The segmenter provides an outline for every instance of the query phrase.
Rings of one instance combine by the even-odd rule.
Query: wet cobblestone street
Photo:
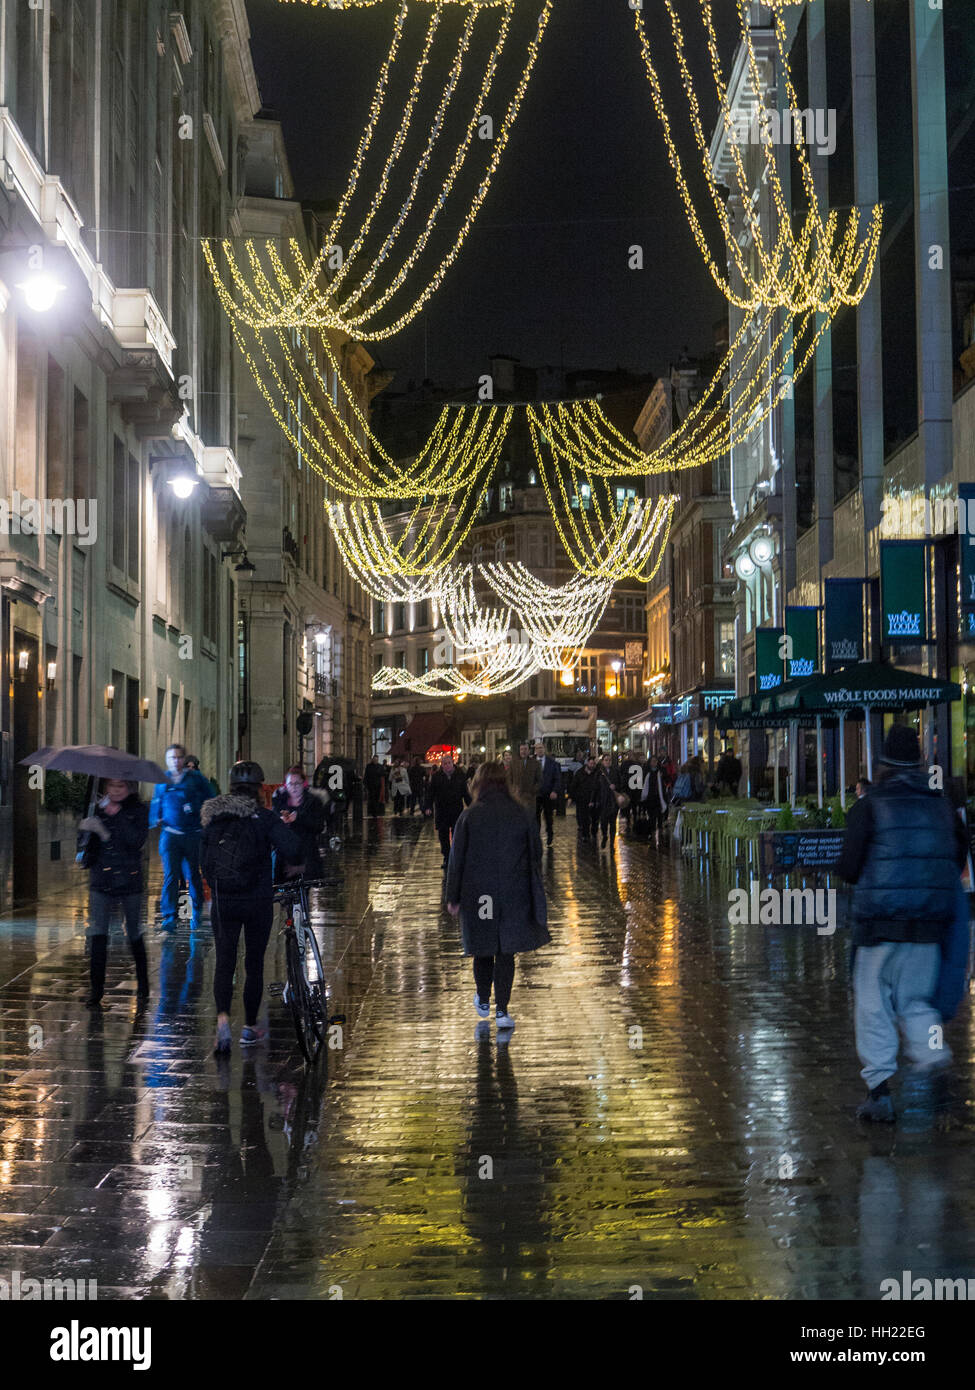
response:
[[[389,818],[344,849],[318,919],[334,1009],[347,1015],[342,1048],[328,1051],[327,1069],[305,1074],[295,1055],[290,1020],[276,992],[269,997],[270,1043],[222,1066],[211,1054],[213,950],[208,926],[167,939],[148,931],[154,991],[150,1009],[137,1021],[127,950],[114,929],[105,1013],[86,1013],[82,899],[48,900],[38,914],[0,922],[0,1272],[98,1280],[99,1298],[573,1298],[879,1299],[882,1278],[975,1276],[975,1202],[971,1194],[973,1043],[968,1003],[946,1033],[957,1061],[945,1098],[903,1072],[897,1084],[898,1126],[870,1132],[852,1118],[862,1090],[851,1036],[846,932],[822,937],[811,927],[728,926],[728,880],[710,880],[672,851],[621,839],[615,856],[576,843],[573,822],[560,821],[545,865],[553,944],[533,957],[519,957],[511,1008],[518,1027],[506,1045],[472,1010],[472,980],[455,921],[442,911],[438,847],[430,825]],[[268,952],[267,981],[285,978],[277,933]]]

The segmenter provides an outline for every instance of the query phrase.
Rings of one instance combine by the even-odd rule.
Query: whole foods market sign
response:
[[[781,640],[785,634],[783,628],[779,627],[760,628],[756,629],[755,639],[756,669],[756,691],[763,692],[775,689],[783,683],[783,663],[784,653]]]
[[[926,591],[926,543],[922,541],[881,541],[880,559],[881,571],[882,632],[884,642],[916,645],[928,642]]]
[[[847,665],[857,663],[864,659],[864,578],[828,578],[824,586],[824,635],[826,672],[831,673]]]
[[[814,674],[819,670],[818,623],[818,607],[785,607],[785,655],[786,675],[789,680]]]

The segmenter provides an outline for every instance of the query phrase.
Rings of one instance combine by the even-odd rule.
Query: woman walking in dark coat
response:
[[[551,940],[547,927],[547,910],[541,874],[542,844],[533,813],[513,796],[504,763],[496,761],[483,764],[475,776],[473,804],[462,813],[455,827],[447,873],[446,897],[449,913],[460,918],[465,955],[474,957],[475,991],[474,1006],[479,1018],[489,1018],[492,984],[494,989],[496,1023],[503,1042],[516,1024],[508,1011],[514,975],[516,953],[538,949]]]
[[[137,1005],[143,1009],[149,998],[148,965],[141,923],[144,889],[143,852],[148,833],[148,806],[138,798],[136,783],[111,778],[103,783],[103,795],[91,815],[80,822],[78,847],[80,863],[90,871],[89,913],[90,967],[91,990],[86,1007],[99,1010],[104,992],[110,919],[115,906],[121,910],[137,977]]]
[[[610,766],[610,754],[604,754],[596,767],[596,773],[591,792],[591,821],[594,837],[597,830],[601,833],[601,845],[605,849],[608,837],[615,849],[615,844],[619,806],[617,799],[618,789],[616,783],[616,774]]]

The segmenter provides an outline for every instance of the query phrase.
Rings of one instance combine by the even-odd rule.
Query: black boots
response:
[[[85,1006],[92,1009],[100,1008],[100,1003],[104,992],[107,958],[108,939],[106,934],[90,937],[90,969],[91,991]]]
[[[130,942],[130,949],[136,967],[137,985],[137,1003],[139,1007],[144,1007],[149,998],[148,963],[145,942],[141,936],[136,942]]]

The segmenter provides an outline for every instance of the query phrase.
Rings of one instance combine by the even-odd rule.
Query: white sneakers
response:
[[[495,1013],[495,1022],[498,1030],[510,1032],[515,1028],[515,1021],[506,1011],[496,1008]],[[489,1019],[491,1014],[490,1003],[482,1003],[479,994],[475,991],[473,998],[473,1006],[479,1018],[483,1020]]]

